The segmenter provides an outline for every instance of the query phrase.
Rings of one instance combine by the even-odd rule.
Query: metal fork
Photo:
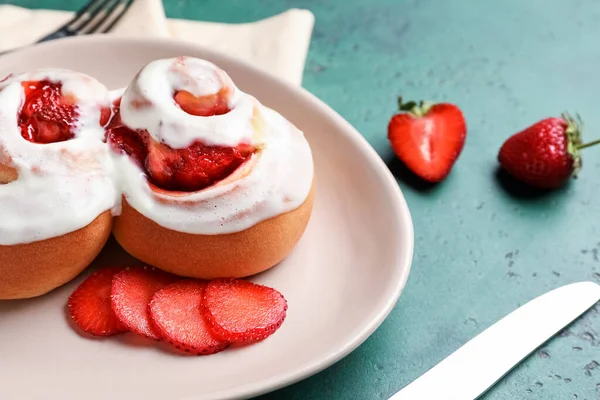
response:
[[[106,33],[112,30],[116,24],[130,7],[134,0],[90,0],[83,8],[76,12],[73,18],[55,31],[41,38],[35,43],[39,43],[47,41],[66,37],[96,33]],[[0,55],[16,50],[15,48],[4,52],[0,52]]]
[[[108,33],[123,16],[134,0],[91,0],[80,10],[76,13],[72,19],[55,31],[41,38],[37,43],[60,38],[79,35],[97,33]]]

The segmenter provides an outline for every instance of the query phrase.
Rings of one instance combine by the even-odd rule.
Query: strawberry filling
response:
[[[182,110],[189,114],[197,116],[206,116],[223,115],[230,111],[227,103],[227,99],[226,95],[228,90],[225,88],[215,94],[199,97],[194,96],[193,94],[187,91],[177,91],[174,95],[174,100]]]
[[[72,100],[62,95],[61,90],[62,85],[59,83],[52,83],[48,81],[40,81],[36,82],[23,82],[22,85],[24,89],[25,99],[19,118],[19,125],[22,137],[30,142],[41,143],[49,143],[65,141],[70,139],[74,136],[72,129],[78,115],[77,109]]]
[[[131,130],[123,124],[120,117],[118,100],[115,106],[115,116],[109,125],[107,131],[107,141],[112,145],[114,150],[128,154],[139,166],[144,169],[150,181],[156,186],[164,190],[189,192],[200,190],[212,185],[224,179],[232,173],[251,156],[254,149],[248,145],[240,145],[236,147],[209,146],[197,141],[185,149],[174,149],[163,143],[156,142],[146,131]],[[185,112],[198,116],[221,115],[227,113],[229,109],[221,93],[198,98],[186,91],[175,92],[174,98],[177,103]]]
[[[62,84],[45,81],[32,81],[22,82],[25,98],[18,120],[19,127],[23,138],[28,141],[36,143],[50,143],[66,141],[74,137],[73,129],[80,114],[74,98],[62,94]],[[110,110],[106,108],[101,111],[100,123],[103,127],[107,123],[110,117]]]

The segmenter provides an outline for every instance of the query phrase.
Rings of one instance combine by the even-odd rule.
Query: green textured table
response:
[[[586,122],[586,139],[600,137],[600,45],[600,2],[593,0],[511,0],[497,1],[473,0],[254,0],[164,0],[167,16],[229,22],[245,22],[269,16],[291,7],[311,8],[317,19],[304,77],[304,85],[358,128],[395,172],[412,212],[415,228],[415,257],[407,287],[389,318],[363,345],[339,363],[311,378],[262,398],[270,399],[385,399],[507,313],[541,293],[567,283],[583,280],[600,281],[600,229],[596,219],[600,214],[600,149],[585,150],[583,170],[578,180],[556,192],[538,196],[496,176],[496,152],[506,136],[539,119],[567,110],[580,113]],[[600,307],[596,307],[516,368],[483,398],[490,399],[600,399]],[[469,126],[466,146],[449,179],[434,188],[418,184],[395,162],[386,139],[386,127],[398,94],[415,99],[449,100],[462,106]],[[42,8],[78,9],[86,0],[0,0],[5,3]]]

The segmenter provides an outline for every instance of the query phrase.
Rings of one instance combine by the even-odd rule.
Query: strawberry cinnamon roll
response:
[[[227,74],[210,62],[194,58],[181,57],[151,62],[139,72],[123,94],[116,114],[107,131],[107,140],[118,155],[115,162],[123,196],[120,213],[114,220],[113,234],[124,249],[137,258],[166,271],[184,276],[209,279],[219,277],[242,277],[252,275],[272,267],[288,255],[303,234],[312,210],[314,190],[312,153],[303,133],[282,117],[236,87]]]
[[[104,141],[104,126],[110,118],[110,104],[107,89],[95,79],[83,74],[61,69],[47,69],[9,77],[0,83],[0,299],[26,298],[41,295],[69,281],[81,272],[99,253],[110,234],[112,220],[110,211],[118,197],[112,181],[110,152]]]

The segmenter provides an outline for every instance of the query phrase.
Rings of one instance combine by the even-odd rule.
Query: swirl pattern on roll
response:
[[[120,106],[122,123],[132,129],[146,131],[155,141],[176,149],[184,148],[198,141],[206,145],[227,147],[244,145],[255,149],[250,157],[228,177],[204,189],[191,192],[177,192],[162,190],[153,185],[142,168],[125,155],[116,158],[120,188],[127,202],[143,215],[166,228],[193,234],[225,234],[244,230],[260,222],[297,208],[306,200],[311,188],[313,177],[313,166],[311,150],[302,132],[279,114],[259,103],[256,99],[237,88],[226,73],[210,62],[192,58],[181,57],[154,61],[142,69],[124,92]],[[173,99],[173,94],[183,90],[197,97],[220,96],[226,100],[228,110],[217,115],[199,116],[187,114]]]

